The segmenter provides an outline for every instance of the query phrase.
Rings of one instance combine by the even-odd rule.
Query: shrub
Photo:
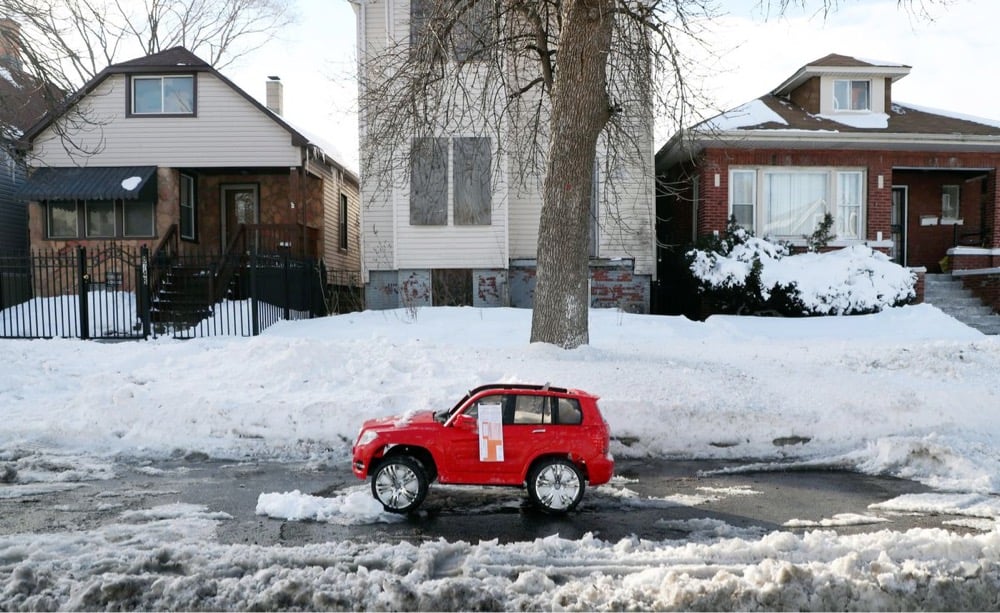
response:
[[[722,313],[795,316],[860,314],[878,312],[884,308],[906,304],[915,296],[915,274],[891,261],[887,256],[861,244],[825,253],[809,252],[790,256],[788,245],[756,237],[749,231],[737,225],[732,217],[724,234],[707,238],[686,254],[689,270],[697,285],[699,293],[710,302],[712,311]],[[821,233],[822,223],[816,233]]]

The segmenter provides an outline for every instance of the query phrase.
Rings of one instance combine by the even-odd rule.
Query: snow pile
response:
[[[839,535],[832,531],[774,532],[761,536],[706,520],[678,522],[690,532],[683,542],[652,542],[632,538],[610,543],[589,535],[575,541],[553,536],[522,543],[432,541],[419,544],[383,544],[343,541],[296,547],[221,545],[213,537],[214,525],[224,519],[207,517],[203,509],[191,508],[187,514],[168,519],[138,518],[87,532],[21,535],[0,538],[0,606],[9,610],[558,610],[991,610],[1000,586],[1000,531],[961,536],[942,530],[881,531],[872,534]]]
[[[765,265],[762,274],[762,281],[765,287],[795,283],[801,301],[814,313],[829,315],[870,312],[906,302],[915,296],[915,276],[911,271],[893,262],[884,254],[861,244],[823,253],[803,253],[774,260]]]
[[[265,493],[259,495],[256,514],[295,521],[305,520],[330,522],[345,525],[360,525],[404,521],[404,516],[385,512],[381,504],[374,499],[367,486],[359,486],[332,497],[321,497],[304,494],[297,490],[283,493]]]

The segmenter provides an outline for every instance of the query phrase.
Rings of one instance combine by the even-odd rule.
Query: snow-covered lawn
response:
[[[527,342],[531,312],[517,309],[434,308],[360,313],[275,325],[259,337],[105,343],[70,340],[2,341],[0,473],[17,476],[4,488],[58,486],[105,475],[114,456],[161,457],[199,451],[216,457],[286,459],[348,464],[349,447],[363,419],[415,409],[448,407],[470,387],[493,381],[548,382],[595,392],[614,435],[613,452],[619,457],[719,458],[765,466],[792,463],[840,467],[919,480],[940,492],[888,501],[882,512],[960,510],[971,519],[953,531],[921,530],[841,536],[828,529],[849,518],[834,518],[803,534],[779,531],[762,536],[715,523],[692,527],[687,542],[564,540],[556,536],[531,543],[330,544],[278,549],[219,544],[213,540],[215,522],[227,521],[208,508],[160,509],[96,531],[0,537],[0,608],[91,608],[115,601],[132,608],[577,608],[995,608],[998,582],[1000,494],[1000,344],[923,304],[863,316],[792,319],[712,317],[707,322],[597,310],[591,312],[591,344],[572,351]],[[287,492],[261,492],[259,511],[265,514],[328,521],[385,521],[360,489],[323,502]],[[40,458],[73,462],[75,471],[32,470]]]

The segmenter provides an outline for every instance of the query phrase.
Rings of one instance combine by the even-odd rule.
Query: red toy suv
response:
[[[610,481],[615,463],[609,451],[609,429],[597,406],[598,397],[582,391],[524,384],[492,384],[473,389],[450,410],[413,412],[403,416],[367,420],[362,426],[353,448],[353,473],[362,480],[371,475],[372,494],[390,512],[404,513],[415,510],[424,500],[430,482],[454,484],[520,486],[526,483],[530,499],[545,511],[555,513],[569,512],[581,501],[587,480],[593,487]]]

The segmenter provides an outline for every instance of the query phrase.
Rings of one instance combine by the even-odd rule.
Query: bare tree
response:
[[[572,348],[588,342],[588,232],[593,171],[599,147],[613,165],[645,155],[639,133],[652,129],[652,110],[670,116],[675,125],[684,125],[689,114],[704,102],[689,78],[694,69],[688,51],[708,49],[703,35],[717,14],[714,0],[412,0],[410,36],[388,41],[387,48],[365,50],[361,68],[362,176],[375,202],[386,202],[388,191],[410,179],[415,186],[425,183],[419,175],[429,169],[413,162],[412,149],[399,144],[424,143],[438,135],[487,126],[495,138],[497,152],[511,157],[517,176],[508,179],[531,182],[540,175],[543,182],[531,340]],[[839,0],[760,0],[757,5],[765,16],[812,4],[823,14],[836,9]],[[923,7],[921,0],[898,0],[901,7]]]
[[[696,98],[681,76],[689,72],[684,49],[701,44],[702,28],[714,14],[710,5],[696,0],[412,0],[410,32],[370,52],[361,65],[362,175],[374,202],[383,201],[409,177],[413,185],[423,185],[423,167],[414,163],[409,143],[421,143],[442,134],[489,132],[498,158],[508,160],[508,184],[533,186],[541,183],[542,205],[538,237],[536,279],[531,339],[570,348],[588,342],[590,226],[594,221],[591,207],[595,162],[609,169],[649,167],[654,106],[681,117]],[[601,172],[606,179],[600,187],[609,206],[600,215],[615,218],[619,193],[616,172]],[[621,217],[614,225],[625,228],[630,221]]]

